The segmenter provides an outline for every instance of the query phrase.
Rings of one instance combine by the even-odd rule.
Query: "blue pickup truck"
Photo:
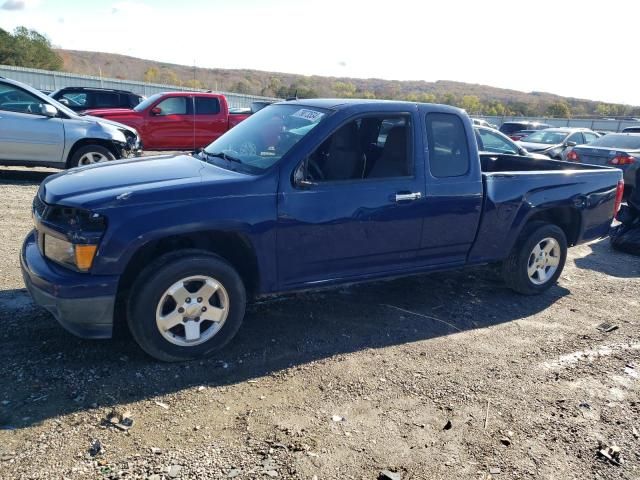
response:
[[[123,314],[134,338],[147,353],[160,360],[174,361],[206,356],[224,346],[240,328],[247,302],[265,295],[498,262],[509,287],[522,294],[542,293],[557,281],[565,262],[568,246],[606,236],[622,195],[622,173],[616,169],[507,155],[479,154],[472,123],[462,110],[440,105],[377,101],[324,99],[281,102],[264,108],[196,154],[154,157],[81,167],[46,178],[33,202],[34,230],[27,236],[20,254],[24,280],[35,302],[45,307],[72,333],[89,338],[110,338],[116,316]]]

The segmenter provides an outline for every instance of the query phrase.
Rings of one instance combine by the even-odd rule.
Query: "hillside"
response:
[[[459,106],[474,114],[499,115],[544,115],[561,117],[591,115],[640,115],[640,107],[609,104],[582,99],[570,98],[542,92],[523,92],[482,85],[443,80],[434,82],[414,81],[394,81],[378,79],[367,79],[308,76],[251,70],[207,69],[164,63],[115,54],[68,50],[57,50],[64,63],[63,70],[68,72],[133,80],[182,85],[190,87],[281,97],[293,96],[296,92],[300,98],[317,97],[351,97],[378,98],[445,103]]]

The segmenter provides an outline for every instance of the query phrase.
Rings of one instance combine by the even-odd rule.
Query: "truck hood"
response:
[[[244,179],[247,175],[227,170],[211,165],[189,155],[172,156],[161,156],[131,159],[101,163],[73,169],[48,177],[43,182],[38,193],[40,199],[49,204],[93,209],[150,202],[177,201],[203,194],[197,186],[206,182],[209,194],[212,192],[210,182],[228,183]]]
[[[107,116],[111,117],[128,116],[137,115],[140,113],[130,109],[119,108],[115,109],[89,109],[82,112],[88,116],[103,117]]]

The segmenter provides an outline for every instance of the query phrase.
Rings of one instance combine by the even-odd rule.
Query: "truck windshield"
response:
[[[151,96],[144,100],[136,106],[135,106],[133,110],[136,111],[141,111],[145,110],[148,106],[155,102],[156,100],[162,96],[162,95],[163,94],[159,93]]]
[[[265,107],[236,126],[205,148],[205,156],[218,164],[221,160],[225,162],[235,162],[229,166],[234,168],[241,163],[249,173],[258,174],[270,167],[286,154],[291,148],[321,122],[328,115],[329,111],[324,109],[287,104],[276,104]]]

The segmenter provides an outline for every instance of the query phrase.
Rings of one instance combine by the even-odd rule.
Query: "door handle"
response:
[[[395,196],[395,200],[396,202],[407,201],[413,201],[417,200],[421,198],[421,192],[410,192],[406,193],[402,192],[404,193],[396,193]]]

